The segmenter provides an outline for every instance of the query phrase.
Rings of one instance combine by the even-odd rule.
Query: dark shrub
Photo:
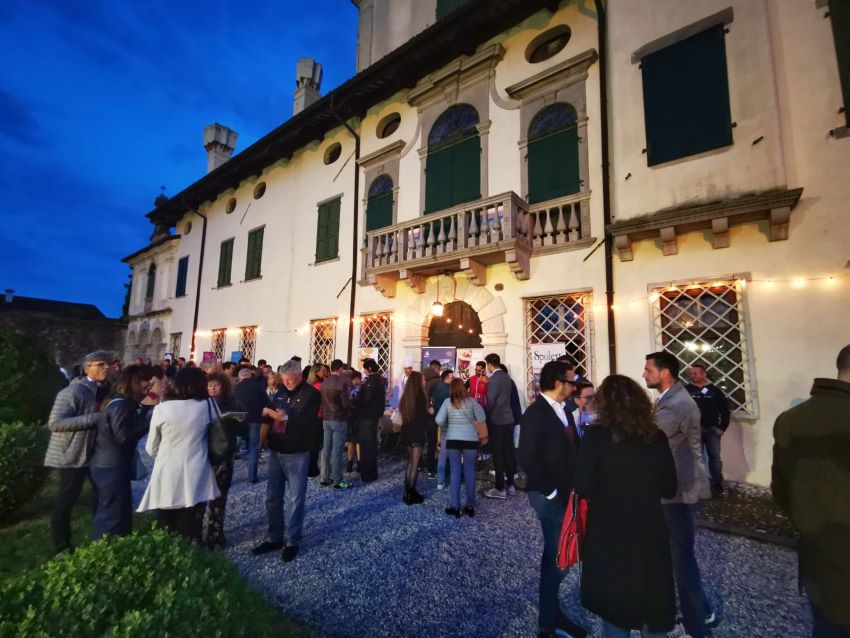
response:
[[[42,423],[47,421],[54,399],[59,390],[67,384],[64,377],[50,356],[29,337],[0,329],[0,368],[3,372],[0,376],[0,419],[5,420],[17,420]]]
[[[189,546],[184,541],[160,530],[148,534],[102,540],[81,548],[72,555],[55,558],[33,574],[27,574],[0,587],[0,635],[109,636],[159,637],[164,636],[244,636],[254,638],[291,635],[272,608],[243,579],[225,556]]]
[[[0,521],[4,520],[37,493],[42,486],[47,475],[47,469],[42,465],[49,435],[43,427],[32,424],[26,424],[19,422],[0,423],[0,448],[3,452],[0,456]]]

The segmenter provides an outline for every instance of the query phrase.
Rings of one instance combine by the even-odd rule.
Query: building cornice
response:
[[[447,100],[454,103],[459,92],[468,87],[491,79],[495,74],[495,67],[505,54],[505,48],[500,44],[494,44],[473,55],[456,59],[438,70],[422,78],[408,94],[407,99],[408,103],[421,109],[433,103]]]
[[[363,168],[367,168],[371,166],[382,162],[395,156],[400,156],[405,144],[404,140],[399,140],[364,156],[357,160],[357,164]]]
[[[505,89],[511,98],[521,100],[527,97],[543,93],[548,89],[555,86],[564,87],[586,79],[589,67],[599,58],[595,49],[589,49],[573,57],[534,75]]]
[[[160,239],[137,251],[123,258],[121,261],[129,264],[139,258],[151,256],[157,252],[164,252],[164,246],[176,240],[180,239],[181,235],[170,235]],[[158,251],[157,249],[163,249]]]

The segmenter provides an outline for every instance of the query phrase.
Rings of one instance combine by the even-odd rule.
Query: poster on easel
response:
[[[468,382],[470,377],[475,374],[475,365],[478,361],[482,361],[485,355],[483,348],[459,348],[457,351],[457,359],[455,373],[464,383]]]
[[[215,361],[215,353],[212,351],[204,351],[202,354],[202,361],[205,362],[211,361]]]
[[[541,344],[533,344],[530,346],[531,358],[532,380],[532,392],[534,399],[540,394],[539,384],[540,372],[545,364],[551,361],[555,361],[560,356],[564,355],[566,350],[566,344],[562,342],[557,343]]]
[[[241,351],[232,351],[231,353],[230,362],[238,364],[241,361],[243,357],[243,352]]]
[[[431,361],[436,360],[440,361],[441,365],[441,370],[454,370],[456,365],[457,347],[421,347],[421,364],[423,373],[428,368]]]

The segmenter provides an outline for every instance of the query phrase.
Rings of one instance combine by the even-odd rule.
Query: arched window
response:
[[[459,104],[449,108],[436,120],[428,135],[428,153],[426,163],[426,185],[425,212],[433,212],[443,210],[457,204],[480,198],[480,174],[481,148],[477,128],[479,117],[475,108],[467,104]]]
[[[548,200],[579,192],[580,188],[578,149],[577,115],[574,107],[566,103],[556,103],[544,108],[533,118],[528,131],[528,148],[527,152],[529,193],[528,202],[534,203]]]
[[[385,227],[392,224],[393,212],[393,181],[391,177],[385,173],[375,178],[370,186],[368,193],[366,216],[366,228],[367,232]]]
[[[156,267],[155,263],[151,263],[148,270],[147,277],[146,286],[146,290],[145,299],[152,299],[154,295],[155,288],[156,274]]]

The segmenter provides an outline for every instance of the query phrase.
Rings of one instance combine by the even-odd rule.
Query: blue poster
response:
[[[432,360],[438,360],[441,364],[441,370],[454,370],[456,365],[456,357],[457,347],[423,347],[421,350],[421,364],[423,372],[427,368]]]
[[[234,363],[238,364],[243,357],[243,355],[242,351],[232,351],[230,360],[233,364]]]

